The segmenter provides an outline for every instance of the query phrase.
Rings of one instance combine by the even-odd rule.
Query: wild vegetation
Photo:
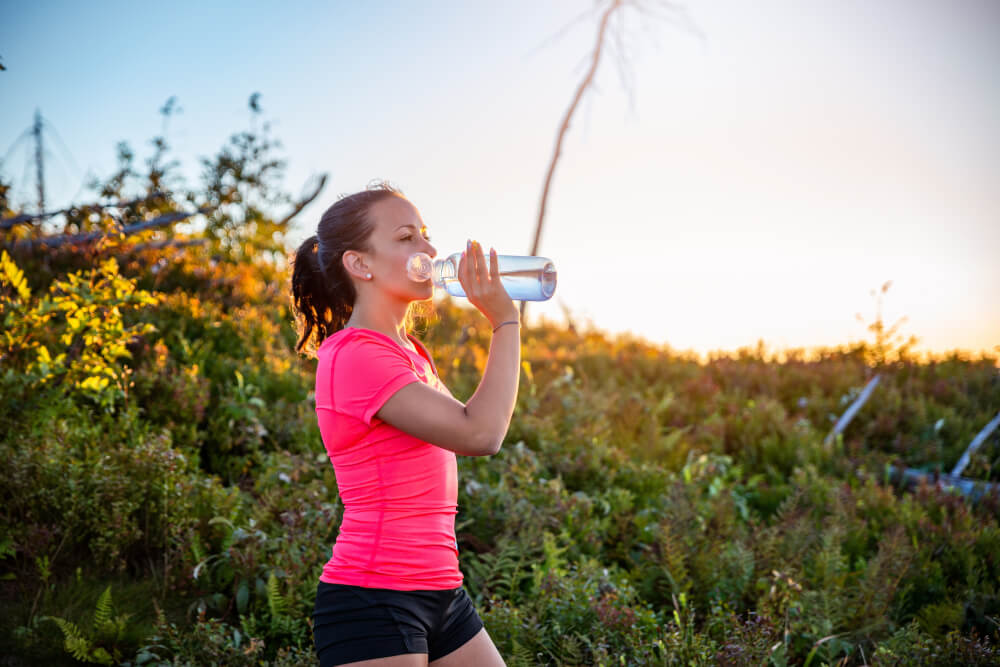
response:
[[[1000,664],[1000,500],[995,493],[974,501],[927,484],[905,489],[889,480],[885,464],[947,471],[1000,406],[1000,359],[953,354],[922,362],[886,336],[878,319],[875,340],[776,357],[761,346],[705,362],[637,339],[555,324],[523,327],[521,384],[515,416],[503,448],[495,457],[460,458],[458,538],[466,587],[509,665]],[[51,247],[17,242],[53,233],[22,224],[8,230],[0,273],[0,458],[1,652],[9,664],[314,665],[310,624],[315,588],[342,516],[336,480],[321,441],[312,402],[316,359],[294,354],[296,335],[281,244],[284,230],[265,209],[283,200],[267,176],[282,166],[258,134],[238,134],[206,167],[202,185],[186,193],[175,180],[170,192],[109,212],[68,212],[69,232],[101,231],[102,242]],[[460,401],[472,395],[484,367],[491,332],[480,314],[445,295],[418,319],[417,332],[433,353],[443,380]],[[115,202],[160,192],[171,176],[160,137],[147,175],[136,174],[131,150],[122,145],[122,170],[94,189]],[[204,230],[166,236],[161,229],[124,237],[114,230],[183,207],[185,201],[216,206]],[[882,384],[842,436],[823,444],[832,424],[875,371]],[[1000,482],[1000,434],[994,433],[973,458],[964,475]],[[1,185],[3,217],[14,215]],[[206,243],[168,245],[194,237]]]

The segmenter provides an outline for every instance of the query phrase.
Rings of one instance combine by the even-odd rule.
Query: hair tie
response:
[[[320,241],[317,235],[314,242],[315,254],[315,260],[316,266],[315,270],[322,275],[326,280],[326,272],[324,268],[321,256],[322,254],[320,246]]]

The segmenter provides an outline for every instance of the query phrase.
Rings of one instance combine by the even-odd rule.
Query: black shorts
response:
[[[426,653],[430,662],[457,649],[475,636],[484,626],[471,600],[464,589],[403,591],[328,583],[320,581],[318,585],[313,620],[314,643],[321,667],[410,653]]]

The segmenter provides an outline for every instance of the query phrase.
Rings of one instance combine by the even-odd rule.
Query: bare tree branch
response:
[[[168,196],[169,193],[157,191],[129,201],[106,204],[92,204],[68,207],[64,209],[32,214],[23,214],[11,217],[0,219],[0,230],[6,230],[18,224],[43,220],[58,215],[67,213],[74,210],[89,210],[94,212],[110,208],[123,208],[135,205],[149,200]]]
[[[587,18],[596,13],[599,6],[595,4],[593,8],[585,11],[580,14],[551,36],[547,38],[531,50],[525,55],[530,55],[535,52],[548,45],[556,42],[572,27],[579,22]]]
[[[563,118],[544,183],[531,255],[537,255],[546,209],[547,201],[556,165],[561,155],[563,141],[568,130],[572,118],[587,88],[597,88],[594,78],[609,31],[609,22],[615,13],[626,6],[632,6],[642,14],[647,13],[655,17],[672,19],[680,26],[700,35],[700,33],[681,6],[667,0],[606,0],[608,3],[602,14],[598,30],[596,43],[592,53],[590,67],[578,86],[570,105]],[[628,59],[624,34],[625,22],[624,16],[620,13],[616,16],[620,19],[616,33],[612,27],[610,48],[617,46],[617,52],[620,78],[629,98],[630,108],[634,107],[633,85],[625,64]],[[520,312],[523,321],[527,302],[521,301]],[[665,13],[657,17],[658,9]],[[570,24],[580,21],[581,15]]]
[[[39,245],[49,247],[56,247],[69,244],[80,246],[111,235],[104,230],[74,235],[61,235],[32,239],[24,239],[14,243],[14,248],[26,250]],[[164,227],[196,215],[209,213],[216,208],[212,206],[205,206],[191,212],[175,212],[159,216],[150,220],[123,227],[120,232],[127,236],[160,227]]]
[[[319,180],[313,192],[299,201],[290,213],[286,216],[277,224],[280,226],[287,224],[318,196],[325,186],[329,174],[324,173],[320,175]]]
[[[184,239],[165,239],[136,245],[128,249],[127,252],[134,253],[154,249],[177,248],[199,245],[203,245],[209,242],[209,239],[201,237],[200,238]]]
[[[586,89],[591,85],[598,66],[610,17],[618,9],[623,6],[623,0],[613,0],[605,10],[601,18],[599,26],[596,45],[592,55],[590,68],[578,86],[570,105],[565,114],[561,123],[554,150],[545,179],[534,239],[530,255],[537,255],[545,213],[548,195],[557,162],[561,154],[563,140],[569,128],[571,119]],[[520,307],[520,314],[523,321],[527,301],[522,301]]]
[[[549,166],[544,184],[535,236],[530,255],[536,254],[538,249],[548,196],[556,165],[561,154],[563,140],[569,128],[571,119],[586,89],[591,85],[599,63],[608,24],[611,14],[623,4],[623,0],[613,0],[602,16],[598,32],[597,42],[591,60],[591,65],[584,78],[578,86],[570,105],[565,114],[561,123],[552,157]]]

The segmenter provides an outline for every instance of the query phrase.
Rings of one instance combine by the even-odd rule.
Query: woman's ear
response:
[[[348,274],[360,280],[364,279],[368,269],[366,262],[361,254],[352,250],[348,250],[343,253],[342,258],[343,265]]]

